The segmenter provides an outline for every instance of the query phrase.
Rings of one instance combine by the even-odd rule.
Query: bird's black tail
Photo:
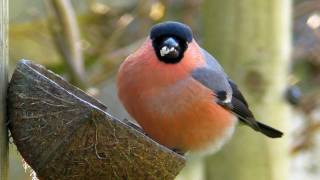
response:
[[[282,132],[271,127],[260,122],[256,121],[259,127],[258,131],[259,131],[265,135],[272,138],[278,138],[282,137],[283,133]]]

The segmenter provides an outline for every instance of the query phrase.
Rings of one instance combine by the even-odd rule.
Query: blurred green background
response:
[[[251,130],[240,127],[235,134],[236,138],[217,154],[210,157],[198,158],[195,154],[179,179],[240,179],[276,179],[315,180],[320,179],[320,73],[320,0],[276,0],[264,1],[246,0],[242,1],[230,0],[116,0],[67,0],[63,3],[58,0],[35,0],[31,1],[9,0],[10,24],[9,33],[10,73],[14,70],[16,62],[21,59],[28,59],[40,64],[57,73],[105,103],[109,108],[110,113],[121,119],[130,118],[117,99],[114,80],[118,68],[122,61],[140,45],[147,36],[150,28],[155,23],[167,20],[177,20],[190,25],[198,42],[221,61],[228,74],[238,82],[259,118],[267,121],[285,131],[286,135],[282,141],[271,142],[262,137],[255,138]],[[10,143],[10,180],[31,179],[28,172],[23,169],[22,160],[13,143]],[[73,38],[68,37],[69,32],[76,34]],[[62,16],[63,12],[67,12],[67,17]]]

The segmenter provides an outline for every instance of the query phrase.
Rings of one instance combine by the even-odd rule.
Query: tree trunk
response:
[[[221,62],[227,73],[239,86],[249,103],[251,109],[259,120],[285,132],[284,138],[278,139],[270,139],[259,133],[255,132],[251,129],[243,126],[238,127],[233,139],[218,153],[206,159],[206,175],[207,179],[242,180],[282,180],[287,179],[289,166],[288,153],[288,135],[289,111],[284,101],[284,95],[286,86],[290,47],[290,0],[269,0],[265,1],[249,0],[237,1],[239,0],[205,0],[203,6],[203,26],[204,33],[203,40],[205,48],[210,52]]]
[[[7,31],[8,25],[8,0],[2,0],[0,6],[0,180],[6,180],[8,175],[8,140],[6,124],[6,95],[8,79],[7,78],[8,56],[8,41],[7,37],[8,37]]]

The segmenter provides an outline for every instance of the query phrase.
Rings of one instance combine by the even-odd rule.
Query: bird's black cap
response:
[[[167,36],[174,36],[179,38],[185,41],[186,42],[191,42],[193,37],[192,34],[190,27],[182,23],[172,21],[168,21],[166,22],[160,23],[153,26],[150,33],[150,37],[153,41],[154,40],[160,37]]]

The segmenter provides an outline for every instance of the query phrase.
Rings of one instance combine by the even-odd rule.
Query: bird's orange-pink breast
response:
[[[201,55],[200,50],[196,43],[190,43],[188,49],[185,53],[184,58],[178,64],[166,64],[159,61],[156,56],[151,46],[151,41],[147,40],[141,48],[135,53],[128,57],[119,70],[117,84],[120,99],[129,113],[143,128],[148,135],[167,147],[185,150],[198,150],[204,148],[223,136],[227,128],[233,125],[232,119],[232,115],[221,107],[214,103],[214,96],[213,92],[191,77],[191,73],[194,68],[204,66],[205,63]]]

